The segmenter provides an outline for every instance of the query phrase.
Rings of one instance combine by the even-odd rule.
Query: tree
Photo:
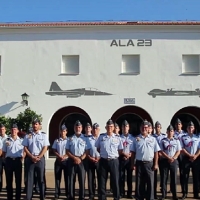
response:
[[[19,130],[23,129],[21,130],[24,131],[28,131],[28,130],[30,127],[33,119],[36,118],[38,118],[42,123],[42,116],[38,114],[34,111],[29,108],[27,108],[24,112],[20,112],[17,117],[16,120]]]

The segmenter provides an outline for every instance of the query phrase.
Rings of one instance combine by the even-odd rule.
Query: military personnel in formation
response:
[[[131,155],[130,148],[133,142],[133,137],[130,133],[129,135],[129,124],[125,119],[122,124],[122,131],[121,140],[123,145],[123,149],[122,153],[119,158],[119,172],[120,176],[119,181],[120,191],[120,195],[122,198],[125,197],[125,175],[127,171],[127,187],[128,189],[127,194],[127,198],[132,199],[133,199],[132,192],[132,174],[133,170],[131,167]]]
[[[39,119],[34,119],[32,123],[33,132],[26,135],[22,143],[23,146],[27,156],[28,156],[27,165],[27,172],[28,176],[26,198],[27,200],[31,200],[32,198],[33,189],[34,181],[34,173],[35,169],[37,173],[37,178],[39,186],[40,194],[40,200],[44,200],[45,196],[45,191],[44,193],[45,188],[44,181],[45,163],[45,159],[44,156],[48,148],[49,144],[49,142],[46,134],[45,133],[40,131],[40,129],[41,123]]]
[[[174,138],[174,130],[173,126],[169,125],[167,129],[167,137],[163,138],[161,141],[160,146],[163,157],[161,165],[161,175],[163,176],[162,179],[161,185],[162,191],[162,198],[163,200],[166,198],[167,194],[167,184],[169,173],[170,171],[170,188],[173,196],[173,200],[177,200],[177,193],[176,189],[177,181],[177,166],[178,162],[177,159],[179,155],[182,148],[181,147],[180,141],[178,139]]]
[[[149,122],[148,128],[149,126],[148,130],[148,134],[152,135],[153,133],[153,127],[151,123]]]
[[[155,132],[152,136],[156,138],[158,145],[160,145],[161,140],[166,137],[166,134],[161,132],[162,128],[161,124],[158,120],[155,124]],[[154,175],[154,198],[157,199],[157,178],[158,170],[155,170]],[[158,160],[158,164],[160,173],[160,184],[162,181],[162,179],[163,175],[161,175],[162,171],[160,168],[161,168],[162,159],[163,159],[162,155],[159,151],[158,156],[159,156]],[[161,186],[161,184],[159,185]],[[162,191],[162,188],[161,189]]]
[[[88,138],[89,137],[85,137],[82,133],[82,125],[80,121],[76,121],[74,127],[75,134],[72,137],[68,139],[66,146],[66,152],[69,157],[68,161],[69,165],[69,198],[70,200],[74,200],[75,198],[74,190],[75,186],[74,184],[74,180],[76,173],[78,174],[79,188],[79,200],[84,200],[85,196],[85,170],[84,166],[83,161],[89,153],[90,145]]]
[[[119,131],[120,133],[120,129],[118,124],[116,122],[114,125],[114,133],[119,136],[120,135]]]
[[[176,119],[175,125],[176,131],[175,129],[174,137],[180,141],[182,137],[182,136],[186,134],[182,129],[182,123],[180,119]],[[183,163],[182,165],[183,159],[183,153],[181,152],[178,158],[179,172],[180,182],[182,194],[183,192],[183,183],[184,185],[183,180]]]
[[[198,196],[199,188],[199,170],[200,166],[199,162],[200,148],[200,140],[198,136],[194,135],[195,128],[193,122],[189,122],[187,128],[187,134],[183,135],[180,141],[181,143],[182,149],[183,155],[184,153],[183,162],[183,194],[182,199],[184,199],[187,197],[188,191],[188,181],[189,177],[190,169],[192,169],[193,183],[193,194],[195,199],[199,199],[199,194]]]
[[[3,150],[2,148],[3,154],[3,155],[5,158],[5,170],[6,174],[7,194],[7,198],[8,200],[12,200],[13,198],[13,174],[15,174],[16,191],[15,198],[16,200],[20,200],[21,196],[21,191],[22,171],[22,166],[23,152],[23,148],[21,139],[18,136],[18,128],[16,124],[13,124],[11,128],[11,136],[6,139],[3,145]]]
[[[5,160],[1,155],[0,157],[0,192],[2,191],[3,181],[3,171],[5,171]],[[0,139],[2,142],[3,144],[4,142],[7,138],[8,136],[6,134],[6,129],[4,125],[2,124],[0,124]]]
[[[110,118],[106,124],[106,130],[107,130],[105,134],[101,134],[95,144],[99,153],[100,153],[99,169],[99,173],[101,174],[99,182],[100,184],[99,199],[101,200],[105,200],[106,198],[106,184],[108,176],[108,172],[110,172],[111,177],[113,194],[114,200],[119,200],[120,198],[119,183],[119,162],[118,158],[121,154],[123,149],[123,146],[120,137],[115,135],[113,132],[114,130],[114,124],[112,120]]]
[[[68,189],[69,191],[68,180],[68,157],[66,154],[67,133],[67,127],[64,125],[62,125],[60,129],[60,137],[54,141],[52,148],[55,155],[56,155],[56,159],[54,164],[54,168],[55,186],[55,199],[58,199],[61,193],[60,189],[60,185],[61,181],[62,171],[64,172],[65,192],[67,198],[68,196]]]
[[[89,137],[89,142],[91,147],[89,151],[88,157],[89,161],[88,165],[89,167],[88,171],[89,191],[89,200],[93,200],[94,199],[95,191],[96,182],[95,179],[95,170],[97,175],[98,191],[98,195],[99,193],[99,183],[98,183],[100,178],[99,169],[99,163],[100,155],[95,146],[95,144],[99,136],[100,129],[98,124],[96,122],[92,127],[92,135],[93,136]]]
[[[131,158],[132,164],[132,168],[134,168],[134,162],[136,159],[136,199],[140,200],[145,198],[148,200],[153,200],[154,198],[154,171],[158,169],[158,153],[160,150],[160,148],[155,138],[149,135],[148,132],[148,127],[149,123],[147,121],[143,121],[140,127],[141,134],[134,138],[133,143],[131,147],[132,156]],[[147,191],[145,191],[146,186],[147,184]]]

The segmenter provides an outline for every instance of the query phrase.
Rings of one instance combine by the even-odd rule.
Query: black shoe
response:
[[[124,198],[125,196],[125,194],[120,194],[120,198]]]
[[[131,195],[127,195],[127,199],[133,199],[135,198]]]
[[[182,200],[183,199],[187,198],[187,194],[183,194],[182,196]]]
[[[200,199],[199,195],[194,195],[194,199]]]

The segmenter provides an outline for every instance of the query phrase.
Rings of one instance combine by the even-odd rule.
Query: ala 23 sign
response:
[[[144,46],[147,47],[152,46],[152,40],[150,39],[139,39],[135,41],[131,39],[127,40],[129,41],[114,40],[113,39],[110,45],[111,47],[115,46],[116,47],[126,47],[130,46],[135,47],[133,46],[144,47]]]

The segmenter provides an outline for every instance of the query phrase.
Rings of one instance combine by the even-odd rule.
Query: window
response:
[[[198,55],[182,55],[182,73],[185,74],[200,74],[200,61],[199,63],[200,56]]]
[[[139,74],[140,72],[140,55],[122,55],[121,73],[122,74]]]
[[[75,74],[79,74],[79,55],[65,55],[63,56],[62,57],[62,61],[61,74],[67,74],[71,75],[70,74],[74,75]]]

